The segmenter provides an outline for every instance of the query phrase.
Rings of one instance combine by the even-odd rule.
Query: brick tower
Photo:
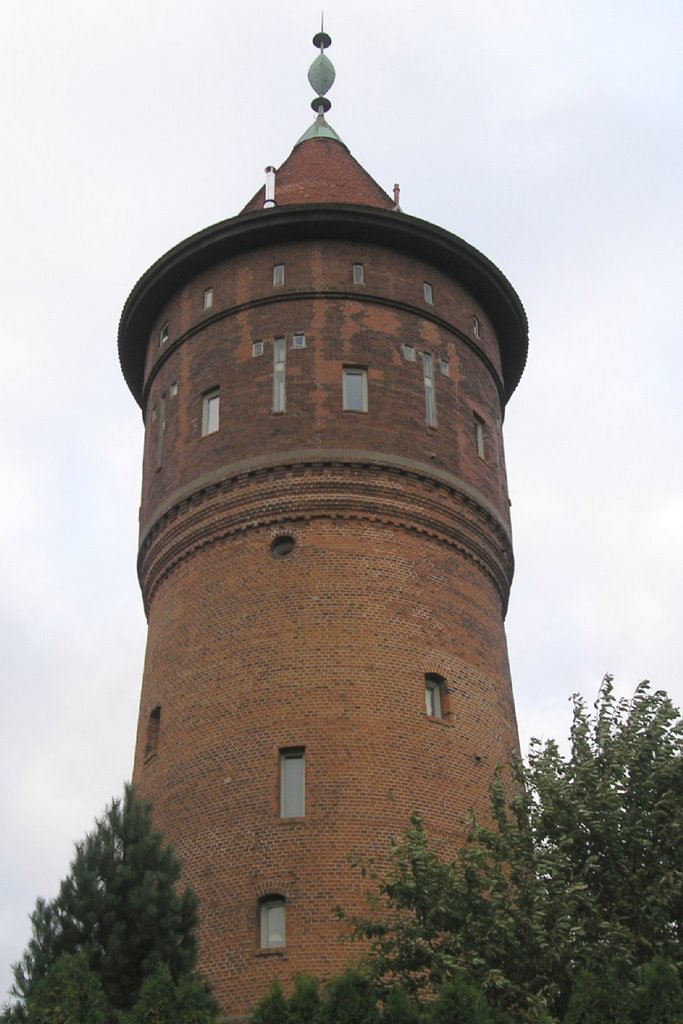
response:
[[[365,909],[364,884],[346,860],[354,849],[382,858],[417,808],[433,836],[456,846],[469,808],[486,809],[493,770],[518,748],[503,621],[513,568],[501,425],[505,405],[525,366],[526,317],[515,291],[493,264],[468,244],[439,227],[405,214],[359,165],[325,119],[333,72],[322,31],[313,39],[320,52],[309,73],[317,118],[278,171],[267,168],[266,184],[239,215],[195,234],[161,257],[136,284],[123,310],[118,341],[124,376],[144,415],[145,436],[138,572],[149,625],[134,773],[140,791],[154,800],[155,822],[175,845],[201,901],[200,964],[229,1016],[248,1013],[276,976],[286,983],[302,970],[326,977],[359,952],[343,942],[333,908]]]

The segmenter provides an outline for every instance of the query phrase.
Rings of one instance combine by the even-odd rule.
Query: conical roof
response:
[[[321,203],[364,205],[384,209],[394,209],[394,202],[355,159],[320,114],[314,124],[296,145],[287,159],[275,173],[275,206]],[[242,210],[242,214],[264,209],[265,184]]]

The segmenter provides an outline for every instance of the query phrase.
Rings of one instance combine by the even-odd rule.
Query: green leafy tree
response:
[[[506,1012],[518,1021],[561,1020],[582,971],[600,976],[615,968],[633,990],[639,969],[658,955],[673,963],[683,963],[683,727],[679,714],[663,692],[651,692],[647,683],[640,684],[631,700],[616,700],[610,678],[606,677],[592,714],[580,698],[574,697],[570,753],[564,757],[556,743],[533,741],[527,765],[512,765],[512,779],[499,779],[493,788],[490,822],[470,821],[467,842],[450,863],[430,843],[418,814],[406,836],[392,848],[389,868],[378,877],[379,889],[373,915],[352,919],[356,934],[370,943],[370,961],[381,991],[400,981],[414,996],[429,997],[462,972],[484,992],[494,1013]],[[360,869],[373,872],[373,865],[365,863]]]
[[[325,994],[323,1019],[326,1024],[379,1024],[379,1015],[377,1007],[377,992],[369,977],[355,969],[349,969],[342,975],[331,980],[327,986]]]
[[[268,992],[259,1003],[250,1018],[250,1024],[286,1024],[288,1016],[287,1002],[285,998],[279,981],[275,980]]]
[[[159,963],[166,963],[174,980],[193,973],[196,955],[197,899],[189,889],[180,889],[181,864],[172,848],[164,844],[161,835],[153,830],[150,805],[136,797],[131,786],[127,786],[122,800],[114,800],[94,828],[77,847],[69,873],[60,886],[58,897],[49,902],[39,899],[31,917],[32,935],[22,959],[14,967],[14,1003],[5,1009],[2,1019],[9,1024],[26,1021],[26,1006],[36,986],[63,954],[82,954],[88,967],[99,979],[112,1011],[128,1011],[134,1006],[145,978],[152,974]]]
[[[429,1008],[427,1015],[427,1024],[492,1024],[492,1018],[487,1003],[480,990],[463,978],[457,978],[442,986],[436,998]]]
[[[612,967],[599,972],[584,970],[577,977],[569,999],[567,1009],[563,1019],[563,1024],[626,1024],[631,1018],[632,996],[616,969]]]
[[[675,965],[658,955],[651,961],[643,966],[640,972],[639,983],[634,994],[632,1018],[635,1024],[683,1024],[683,987],[680,974]]]
[[[144,980],[137,1000],[132,1012],[126,1019],[126,1024],[212,1024],[216,1019],[214,1012],[215,1004],[208,992],[205,983],[196,976],[182,975],[177,981],[166,964],[159,964],[154,972]]]
[[[419,1024],[423,1017],[419,1009],[411,999],[403,986],[395,986],[388,994],[384,1002],[384,1008],[382,1016],[382,1024]]]
[[[110,1018],[108,1004],[99,979],[89,968],[86,957],[82,954],[73,955],[63,954],[53,965],[47,974],[37,982],[28,1001],[28,1015],[30,1024],[108,1024]]]
[[[288,1001],[287,1007],[288,1013],[287,1024],[319,1024],[322,1020],[322,1001],[320,987],[317,979],[304,975],[300,975],[295,979],[292,993]]]

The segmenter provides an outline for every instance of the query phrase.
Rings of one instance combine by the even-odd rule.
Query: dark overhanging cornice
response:
[[[286,242],[329,238],[373,243],[414,256],[434,265],[468,289],[484,305],[499,338],[506,400],[512,394],[523,372],[528,348],[528,326],[523,306],[514,289],[494,264],[467,242],[433,224],[401,213],[372,207],[335,204],[309,204],[278,207],[232,218],[211,226],[185,239],[157,260],[136,283],[125,304],[121,317],[118,336],[119,356],[124,377],[136,401],[141,404],[148,339],[159,309],[187,280],[223,260],[264,246]]]

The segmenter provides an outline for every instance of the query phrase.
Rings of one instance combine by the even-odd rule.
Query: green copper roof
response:
[[[314,122],[298,140],[296,145],[308,140],[316,138],[326,138],[336,140],[344,145],[343,141],[330,125],[326,121],[324,115],[320,112]]]

